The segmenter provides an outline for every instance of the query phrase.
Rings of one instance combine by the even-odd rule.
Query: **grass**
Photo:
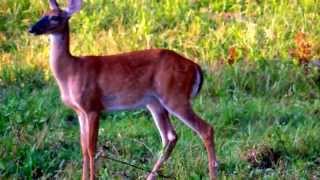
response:
[[[172,49],[196,61],[205,69],[205,82],[200,96],[195,99],[194,106],[196,110],[202,117],[215,126],[217,154],[220,162],[219,175],[220,179],[313,179],[320,178],[319,111],[320,102],[319,73],[317,69],[311,68],[307,70],[298,65],[299,59],[290,52],[299,49],[296,36],[301,32],[305,34],[305,40],[311,49],[308,56],[312,61],[320,58],[320,16],[318,12],[320,4],[313,0],[291,1],[201,1],[194,0],[138,1],[131,0],[117,1],[95,0],[97,1],[85,1],[82,11],[71,18],[71,48],[74,55],[91,54],[108,54],[155,47],[159,47]],[[40,17],[42,12],[48,9],[47,1],[16,1],[4,0],[0,8],[0,179],[49,179],[54,178],[79,179],[81,172],[81,157],[79,141],[79,129],[75,115],[60,102],[59,93],[48,66],[48,37],[33,37],[27,34],[27,28]],[[145,172],[108,160],[105,155],[130,162],[149,169],[156,159],[161,147],[160,138],[148,112],[140,111],[104,114],[100,124],[98,149],[105,153],[96,161],[100,179],[115,179],[125,177],[136,179],[143,179]],[[178,179],[198,179],[207,178],[207,160],[205,152],[199,139],[185,126],[178,119],[173,120],[180,138],[172,156],[163,168],[162,173],[166,175],[172,175]],[[280,156],[272,166],[264,168],[256,167],[248,161],[248,151],[264,152],[269,147]],[[230,59],[235,62],[231,65],[227,63]]]

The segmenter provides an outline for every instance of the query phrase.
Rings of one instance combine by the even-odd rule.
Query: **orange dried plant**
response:
[[[237,56],[237,52],[235,47],[231,47],[228,49],[228,53],[227,60],[228,64],[234,64],[236,60]]]
[[[295,48],[291,50],[291,54],[293,57],[298,59],[299,64],[308,64],[312,57],[312,43],[308,40],[307,35],[303,32],[298,32],[295,36],[294,40],[296,48]]]

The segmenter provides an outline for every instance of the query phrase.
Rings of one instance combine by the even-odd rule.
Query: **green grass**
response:
[[[95,54],[109,54],[147,48],[159,47],[172,49],[200,63],[205,71],[205,82],[201,94],[194,100],[194,107],[198,113],[215,127],[216,148],[219,161],[219,178],[224,179],[303,179],[320,178],[319,109],[320,105],[319,76],[318,70],[312,68],[307,71],[296,64],[296,59],[290,56],[290,51],[296,47],[294,40],[297,33],[304,32],[312,45],[312,59],[318,59],[320,55],[320,4],[311,0],[283,2],[271,1],[226,1],[168,0],[161,1],[149,0],[136,1],[132,0],[115,1],[98,0],[85,2],[82,11],[71,18],[71,48],[74,55]],[[0,9],[0,179],[48,179],[55,178],[78,179],[81,175],[81,155],[79,141],[79,129],[75,115],[60,102],[58,89],[48,67],[48,37],[31,37],[27,32],[28,26],[37,20],[48,7],[47,1],[25,0],[19,1],[3,0]],[[104,114],[101,121],[98,149],[104,149],[108,156],[126,161],[147,168],[151,168],[161,148],[160,137],[148,111],[139,111]],[[163,175],[171,175],[179,179],[196,179],[207,178],[207,160],[205,151],[198,137],[179,121],[174,119],[174,123],[180,138],[171,157],[162,170]],[[113,179],[127,176],[134,179],[143,179],[145,172],[111,161],[103,156],[96,161],[100,179]],[[279,161],[271,168],[256,168],[246,161],[246,154],[253,149],[262,149],[268,146],[279,154]],[[228,58],[228,50],[232,47],[236,48],[236,63],[232,65],[225,64]]]

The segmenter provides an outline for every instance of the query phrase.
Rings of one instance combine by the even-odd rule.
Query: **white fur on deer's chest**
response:
[[[73,100],[71,96],[70,98],[70,92],[69,94],[68,88],[67,88],[60,86],[59,82],[58,84],[59,86],[61,99],[63,103],[67,106],[71,108],[74,108],[76,105]]]
[[[60,90],[60,94],[62,102],[67,106],[71,108],[76,109],[80,108],[79,101],[75,96],[75,92],[74,91],[70,85],[70,83],[62,83],[61,81],[57,80],[58,85]]]

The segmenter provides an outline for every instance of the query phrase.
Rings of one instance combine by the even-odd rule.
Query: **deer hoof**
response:
[[[148,175],[147,180],[156,180],[157,174],[158,173],[152,172]]]

